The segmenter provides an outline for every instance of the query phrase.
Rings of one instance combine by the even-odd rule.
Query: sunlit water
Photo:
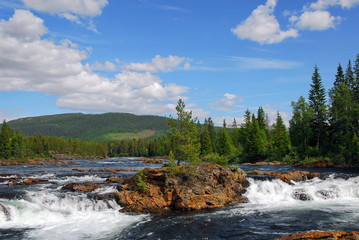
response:
[[[21,174],[34,178],[48,180],[48,182],[29,186],[8,186],[6,181],[0,182],[0,239],[104,239],[247,239],[269,239],[296,232],[305,231],[343,230],[348,231],[359,231],[359,174],[356,170],[340,169],[311,169],[311,171],[320,171],[327,177],[323,180],[318,178],[303,182],[294,182],[293,186],[276,179],[269,180],[249,178],[250,184],[245,194],[250,202],[223,209],[210,211],[176,213],[159,215],[145,214],[129,214],[120,212],[121,207],[113,201],[96,200],[95,196],[116,191],[116,184],[107,185],[89,194],[71,192],[62,190],[63,186],[69,183],[91,181],[102,183],[110,176],[131,176],[132,172],[119,172],[115,174],[107,172],[92,171],[87,173],[73,171],[74,168],[93,169],[107,168],[138,169],[146,167],[160,167],[162,164],[144,164],[132,158],[116,158],[96,161],[84,160],[78,161],[73,165],[41,166],[9,166],[0,168],[0,174],[12,174],[8,178]],[[274,167],[270,166],[257,167],[247,166],[240,166],[245,170],[257,169],[266,170],[289,171],[298,170],[287,166]]]

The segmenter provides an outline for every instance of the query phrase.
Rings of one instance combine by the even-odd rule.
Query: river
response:
[[[315,179],[290,185],[275,179],[267,179],[249,178],[250,184],[245,194],[250,202],[222,209],[198,212],[185,212],[156,215],[152,214],[131,214],[119,212],[121,208],[113,201],[96,200],[96,195],[116,191],[116,184],[105,185],[89,194],[65,191],[61,188],[68,183],[91,181],[102,183],[110,176],[131,176],[134,172],[120,172],[116,174],[96,170],[107,168],[137,170],[146,167],[160,167],[162,164],[145,164],[134,158],[113,158],[102,160],[84,160],[76,161],[71,165],[9,166],[1,166],[0,171],[2,181],[0,181],[0,239],[12,240],[25,239],[77,240],[82,239],[120,240],[125,239],[232,239],[270,239],[297,232],[310,231],[342,230],[347,231],[359,231],[359,172],[355,169],[310,169],[310,171],[320,172],[325,176],[325,180]],[[49,181],[32,185],[24,185],[8,186],[6,178],[10,179],[19,175],[24,175],[28,178],[35,178]],[[293,171],[299,169],[288,166],[239,166],[244,170]],[[92,172],[77,172],[72,169],[92,169]]]

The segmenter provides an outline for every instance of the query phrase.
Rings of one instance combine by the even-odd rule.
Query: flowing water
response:
[[[110,176],[131,176],[133,172],[119,172],[115,174],[95,170],[106,168],[137,170],[146,167],[160,167],[162,164],[144,164],[133,158],[114,158],[96,161],[86,160],[77,161],[72,165],[24,166],[1,166],[0,171],[1,176],[0,187],[0,239],[49,239],[53,240],[62,239],[166,239],[271,239],[291,233],[305,231],[343,230],[348,231],[359,231],[359,172],[354,169],[310,169],[310,171],[321,171],[325,179],[315,179],[290,185],[275,179],[257,178],[249,178],[250,184],[246,193],[249,202],[218,210],[197,212],[188,212],[157,215],[151,214],[129,214],[120,212],[121,207],[117,205],[114,201],[96,200],[95,195],[109,193],[116,190],[116,184],[107,185],[89,194],[69,192],[61,189],[67,183],[91,181],[102,183]],[[44,179],[49,181],[40,184],[8,186],[10,179],[19,175],[24,175],[28,178]],[[262,170],[289,171],[299,170],[288,166],[253,166],[239,166],[245,170],[258,169]],[[92,172],[75,172],[75,168],[92,169]]]

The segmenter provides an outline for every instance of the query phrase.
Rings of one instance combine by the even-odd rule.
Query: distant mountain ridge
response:
[[[149,138],[161,135],[168,129],[166,117],[147,115],[137,115],[126,113],[85,114],[81,113],[68,113],[66,114],[49,115],[43,116],[22,118],[8,122],[13,129],[22,131],[25,136],[32,136],[37,135],[52,136],[68,138],[73,138],[90,141],[98,141],[115,140],[135,138]]]

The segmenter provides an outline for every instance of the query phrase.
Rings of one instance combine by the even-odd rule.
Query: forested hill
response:
[[[86,114],[78,113],[70,113],[68,114],[63,114],[34,117],[29,117],[15,120],[8,122],[14,131],[18,130],[22,131],[25,136],[32,136],[37,135],[52,136],[68,138],[73,138],[90,141],[102,141],[119,139],[142,138],[144,139],[154,137],[162,134],[167,128],[167,122],[165,117],[145,115],[146,116],[141,116],[125,113]]]

